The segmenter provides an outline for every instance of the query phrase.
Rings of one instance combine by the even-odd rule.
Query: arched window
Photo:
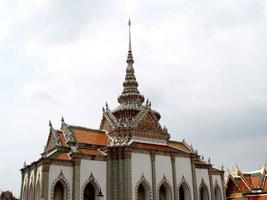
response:
[[[54,200],[65,200],[66,193],[65,188],[62,182],[60,181],[58,181],[55,186],[54,188],[53,199]]]
[[[190,194],[189,189],[187,185],[188,184],[182,183],[179,188],[179,200],[189,200],[190,198]]]
[[[96,200],[97,191],[95,185],[91,182],[89,182],[86,186],[84,190],[83,199],[84,200]]]
[[[137,183],[135,189],[135,193],[136,195],[135,200],[149,200],[153,197],[152,196],[151,186],[147,180],[144,176],[143,174],[140,179]]]
[[[220,187],[217,185],[215,187],[215,200],[222,200]]]
[[[146,200],[145,189],[143,185],[141,183],[138,187],[137,192],[137,200]]]
[[[203,182],[200,188],[200,200],[209,200],[209,196],[208,189],[204,182]]]
[[[171,200],[171,190],[168,184],[164,183],[162,184],[161,185],[159,189],[159,200]]]

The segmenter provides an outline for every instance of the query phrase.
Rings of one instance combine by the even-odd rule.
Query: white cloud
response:
[[[23,95],[29,99],[34,100],[43,101],[51,103],[57,103],[55,104],[64,103],[62,102],[61,102],[59,97],[55,94],[51,86],[48,84],[41,82],[37,81],[35,82],[27,83],[22,87],[23,93]]]

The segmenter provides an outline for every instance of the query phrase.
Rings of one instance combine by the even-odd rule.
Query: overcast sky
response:
[[[266,145],[267,141],[267,54],[267,0],[202,0],[150,0],[146,1],[122,0],[49,0],[0,0],[0,121],[1,134],[0,145],[0,190],[11,190],[18,196],[20,189],[20,170],[25,159],[28,164],[39,158],[47,139],[49,131],[48,120],[51,120],[55,128],[59,128],[62,114],[67,123],[98,129],[101,119],[102,107],[107,101],[112,109],[118,105],[117,96],[122,92],[122,84],[125,74],[128,39],[128,17],[132,18],[132,43],[136,75],[141,93],[151,100],[153,108],[162,114],[161,124],[166,125],[173,139],[180,140],[184,139],[208,159],[209,156],[215,167],[225,166],[231,169],[236,163],[245,171],[257,170],[267,159]]]

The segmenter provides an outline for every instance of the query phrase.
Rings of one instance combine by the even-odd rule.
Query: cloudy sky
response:
[[[267,41],[267,0],[261,0],[202,0],[153,0],[146,1],[136,0],[52,0],[26,0],[22,1],[10,0],[0,0],[0,88],[1,92],[0,105],[0,125],[1,129],[0,150],[0,190],[11,190],[18,196],[20,188],[20,170],[25,160],[28,164],[39,158],[47,139],[49,130],[48,123],[49,118],[56,128],[60,128],[60,119],[63,114],[66,123],[95,128],[99,128],[103,106],[107,100],[111,108],[117,107],[116,97],[121,93],[126,65],[128,31],[127,22],[130,16],[132,20],[132,42],[136,72],[140,92],[152,101],[152,107],[162,114],[161,124],[166,125],[174,140],[180,140],[185,138],[186,142],[193,145],[207,160],[209,156],[216,167],[224,166],[231,169],[236,163],[245,171],[257,170],[267,159],[266,153],[267,133],[267,57],[266,53]]]

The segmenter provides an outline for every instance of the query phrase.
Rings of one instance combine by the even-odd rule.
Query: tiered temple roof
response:
[[[227,197],[229,197],[229,199],[244,196],[244,197],[253,196],[260,196],[265,195],[266,200],[267,198],[267,167],[265,164],[260,170],[251,172],[242,172],[237,165],[237,169],[235,173],[231,173],[228,169],[228,174],[226,184],[226,189]]]
[[[160,114],[151,108],[151,102],[143,97],[138,90],[138,83],[136,79],[133,65],[134,61],[132,51],[130,25],[131,27],[131,22],[129,20],[129,48],[128,50],[126,74],[123,84],[123,90],[118,99],[119,106],[112,110],[109,107],[107,103],[103,111],[103,116],[100,125],[100,129],[92,129],[84,127],[71,125],[65,122],[62,116],[61,129],[55,129],[49,120],[50,133],[41,158],[37,162],[43,159],[57,161],[71,161],[78,157],[79,158],[100,159],[104,160],[107,159],[107,147],[125,147],[138,150],[155,152],[181,154],[189,157],[193,157],[196,165],[205,167],[212,166],[211,161],[206,161],[198,155],[197,151],[187,144],[184,140],[180,142],[170,140],[170,135],[168,132],[166,126],[162,127],[159,122],[160,118]],[[223,171],[217,170],[218,173]]]

